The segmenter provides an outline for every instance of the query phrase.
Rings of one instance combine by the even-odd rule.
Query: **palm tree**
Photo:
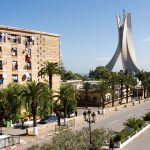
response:
[[[105,95],[109,92],[110,92],[110,83],[106,80],[101,80],[97,85],[96,87],[95,87],[98,92],[100,93],[102,101],[102,109],[103,113],[102,111],[103,115],[105,111],[105,103],[106,99]]]
[[[133,86],[134,87],[136,84],[136,80],[132,77],[134,76],[128,75],[126,75],[126,78],[124,83],[126,88],[126,103],[128,103],[129,89],[130,88],[131,90]]]
[[[43,63],[42,66],[41,70],[38,72],[38,76],[39,76],[43,77],[48,76],[49,82],[48,80],[49,84],[49,88],[52,89],[52,79],[53,75],[61,75],[61,69],[58,64],[59,63],[55,63],[46,61],[46,62]]]
[[[84,82],[83,84],[83,88],[85,91],[85,100],[88,102],[89,97],[88,96],[89,91],[93,88],[91,83],[87,82]],[[86,106],[87,108],[87,104],[86,102]]]
[[[45,94],[46,86],[46,84],[39,82],[34,81],[30,82],[26,84],[21,92],[21,96],[27,98],[29,98],[31,100],[30,107],[32,112],[33,118],[33,133],[34,135],[38,135],[37,123],[36,118],[37,113],[37,109],[39,102],[40,98]]]
[[[59,94],[55,96],[58,97],[58,101],[59,101],[63,104],[64,110],[64,122],[66,126],[67,118],[67,108],[68,104],[72,101],[76,101],[77,97],[77,95],[76,91],[75,91],[73,86],[68,84],[62,84],[60,87],[60,91],[56,93],[58,93]]]
[[[127,73],[122,70],[121,69],[118,73],[118,79],[117,77],[118,82],[120,85],[120,99],[119,104],[123,103],[122,102],[123,96],[123,87],[126,79],[126,75]]]
[[[117,74],[114,72],[110,72],[109,83],[110,81],[112,92],[112,107],[114,107],[115,91],[115,85],[117,82]]]

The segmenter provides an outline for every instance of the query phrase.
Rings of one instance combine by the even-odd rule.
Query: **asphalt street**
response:
[[[105,115],[97,115],[96,123],[92,124],[92,129],[102,127],[111,129],[115,131],[120,131],[123,127],[123,122],[127,120],[130,116],[139,118],[140,117],[141,117],[146,113],[150,111],[150,101],[145,101],[147,102],[141,102],[141,104],[136,103],[135,106],[132,106],[132,104],[128,104],[127,108],[123,108],[125,107],[123,105],[118,107],[118,111],[115,111],[115,108],[107,109]],[[136,148],[137,143],[140,143],[141,145],[145,144],[144,145],[142,148],[142,150],[149,150],[150,148],[150,143],[148,140],[150,138],[150,134],[148,135],[146,131],[145,133],[140,136],[140,137],[135,139],[133,142],[135,142],[135,144],[129,143],[129,145],[125,147],[126,148],[122,150],[132,150],[137,149],[135,150],[141,150],[138,146],[138,149]],[[26,143],[22,146],[20,146],[12,149],[17,150],[24,150],[31,146],[31,145],[36,144],[48,143],[51,139],[52,136],[47,136],[43,138],[41,137],[35,140],[31,140],[31,142],[27,143]],[[76,124],[75,127],[71,128],[74,130],[79,130],[83,128],[84,127],[88,127],[88,123],[84,121],[82,114],[85,109],[84,108],[79,110],[78,111],[78,115],[79,115],[76,120]],[[91,110],[97,112],[98,109],[96,108],[91,108]],[[143,149],[143,147],[147,148],[148,146],[149,148],[149,149]],[[131,146],[135,146],[135,147],[131,147]],[[149,130],[148,133],[150,132]]]

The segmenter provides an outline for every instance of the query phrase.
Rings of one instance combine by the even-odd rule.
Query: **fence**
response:
[[[4,148],[15,145],[16,144],[20,144],[20,136],[8,136],[10,137],[5,137],[0,139],[0,149]]]
[[[55,125],[55,132],[60,131],[66,129],[70,127],[74,127],[75,125],[75,119],[73,119],[68,121],[67,120],[67,125],[66,126],[64,125]]]

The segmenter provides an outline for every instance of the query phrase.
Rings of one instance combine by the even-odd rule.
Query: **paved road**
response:
[[[109,128],[115,131],[120,131],[123,127],[123,122],[129,118],[130,117],[137,117],[137,118],[141,117],[145,114],[150,111],[150,101],[146,101],[148,102],[144,102],[140,104],[136,104],[135,106],[132,106],[130,103],[128,107],[127,105],[127,108],[121,108],[124,106],[120,106],[120,108],[118,108],[118,111],[114,111],[114,107],[113,110],[107,110],[106,115],[97,115],[97,119],[96,123],[92,125],[92,128],[97,128],[102,127]],[[88,123],[80,123],[82,124],[75,129],[80,129],[84,126],[88,126]]]
[[[126,119],[130,117],[130,116],[139,117],[143,116],[145,113],[150,111],[150,101],[148,101],[144,103],[143,102],[140,104],[136,104],[135,106],[131,106],[131,104],[128,104],[127,108],[123,108],[123,106],[120,106],[118,109],[118,111],[114,111],[114,108],[106,110],[106,114],[104,115],[97,115],[97,119],[96,123],[92,125],[92,129],[101,127],[110,128],[115,131],[120,131],[123,127],[123,123]],[[47,136],[45,137],[39,137],[34,140],[32,136],[31,141],[22,147],[12,148],[15,150],[24,150],[28,148],[26,147],[32,146],[30,145],[42,143],[49,142],[51,138],[51,136]],[[72,129],[77,130],[83,129],[81,128],[83,127],[87,127],[88,125],[88,123],[84,121],[82,114],[80,117],[79,115],[76,120],[76,126]],[[84,109],[79,111],[79,114],[81,114],[83,113]],[[98,110],[94,108],[93,111],[97,111]],[[149,142],[146,144],[145,145],[149,144]],[[128,148],[131,150],[133,149]]]
[[[150,129],[147,129],[149,130],[145,130],[147,131],[145,132],[138,137],[130,143],[125,147],[121,150],[150,150]]]

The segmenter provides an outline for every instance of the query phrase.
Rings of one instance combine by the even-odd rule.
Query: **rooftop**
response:
[[[58,36],[58,37],[61,35],[57,34],[56,34],[45,32],[33,30],[21,28],[13,27],[2,25],[0,25],[0,30],[11,30],[24,32],[34,34],[36,33],[39,34],[53,36]]]

